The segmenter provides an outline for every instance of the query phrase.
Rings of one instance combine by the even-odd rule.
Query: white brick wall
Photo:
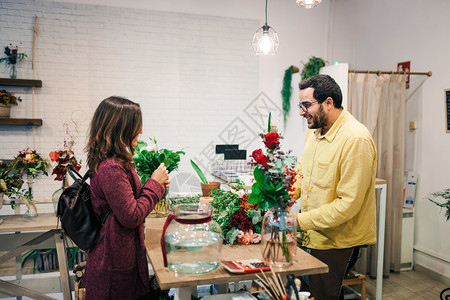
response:
[[[43,1],[11,0],[0,0],[0,47],[19,44],[21,49],[30,57],[18,65],[19,78],[32,78],[31,64],[34,15],[38,17],[39,33],[37,37],[36,62],[36,79],[42,80],[44,86],[35,89],[35,117],[43,119],[43,126],[36,128],[36,149],[44,156],[62,145],[64,138],[63,122],[69,122],[74,133],[72,118],[78,123],[79,131],[76,141],[75,154],[85,162],[84,145],[91,115],[100,101],[111,95],[124,96],[141,104],[144,116],[143,138],[156,137],[160,147],[185,150],[188,154],[182,158],[180,173],[193,173],[189,163],[190,158],[199,157],[201,152],[211,143],[225,143],[219,136],[237,116],[253,130],[255,137],[259,126],[250,120],[244,110],[258,96],[259,72],[259,58],[253,54],[250,42],[254,32],[261,24],[252,20],[144,10]],[[31,127],[21,127],[0,126],[0,158],[11,159],[20,150],[33,147],[33,132]],[[0,87],[15,91],[24,101],[12,109],[12,118],[31,118],[32,88]],[[48,199],[61,183],[53,181],[54,176],[40,178],[34,188],[36,200]],[[8,77],[9,70],[2,64],[0,68],[0,77]]]

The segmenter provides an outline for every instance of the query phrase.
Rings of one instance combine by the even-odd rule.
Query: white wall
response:
[[[411,76],[411,88],[408,92],[407,113],[407,129],[410,121],[415,121],[417,129],[406,133],[406,168],[413,169],[418,172],[419,176],[415,207],[416,211],[415,228],[415,263],[436,271],[450,277],[450,222],[446,222],[443,211],[426,199],[429,194],[450,187],[450,161],[449,157],[450,141],[450,134],[445,132],[444,89],[450,88],[450,57],[447,52],[450,47],[449,31],[450,21],[447,14],[450,9],[450,2],[446,0],[423,1],[419,0],[380,0],[376,1],[362,0],[336,1],[335,24],[333,34],[333,45],[332,60],[346,61],[350,63],[350,69],[368,70],[395,70],[398,62],[411,60],[411,70],[417,72],[433,71],[433,77]]]
[[[278,54],[270,57],[254,56],[251,44],[253,33],[264,24],[264,1],[184,1],[180,0],[168,1],[53,1],[0,0],[0,46],[21,43],[21,49],[31,56],[33,16],[39,17],[36,56],[36,78],[43,80],[43,87],[36,89],[36,118],[43,118],[43,126],[36,128],[36,149],[44,156],[62,146],[64,135],[63,122],[69,123],[73,133],[75,129],[71,121],[73,117],[78,123],[75,151],[85,162],[83,149],[91,114],[100,101],[110,95],[122,95],[140,103],[144,113],[143,139],[156,136],[160,147],[185,150],[187,154],[183,159],[178,174],[184,174],[184,178],[175,178],[173,186],[184,185],[187,190],[198,186],[189,163],[189,158],[194,158],[208,169],[215,144],[237,142],[250,154],[257,146],[258,134],[264,120],[259,117],[255,107],[264,114],[269,110],[280,113],[281,101],[279,82],[290,65],[298,65],[313,55],[323,57],[326,50],[325,41],[328,11],[327,4],[310,11],[297,7],[295,2],[269,2],[268,23],[278,31],[281,43]],[[34,149],[32,128],[0,126],[0,158],[12,158],[19,150],[29,147]],[[34,189],[37,200],[48,199],[60,184],[50,176],[40,178]],[[13,109],[11,117],[31,117],[31,88],[13,88],[25,101]],[[31,58],[19,65],[19,78],[31,78]],[[301,120],[296,113],[297,94],[292,95],[294,119]],[[8,77],[8,70],[0,65],[0,77]],[[283,133],[291,140],[296,138],[297,132]]]

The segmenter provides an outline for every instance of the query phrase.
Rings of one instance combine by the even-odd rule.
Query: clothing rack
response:
[[[388,71],[384,71],[376,70],[378,71],[362,70],[350,70],[347,72],[352,73],[359,73],[376,74],[379,76],[382,74],[395,74],[414,75],[425,75],[430,77],[432,76],[432,72],[431,71],[427,72],[408,72],[402,71],[404,72]]]

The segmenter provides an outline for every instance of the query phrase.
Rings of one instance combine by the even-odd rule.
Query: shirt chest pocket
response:
[[[336,163],[325,162],[317,161],[313,169],[313,174],[312,183],[318,187],[320,188],[324,188],[324,189],[333,187],[334,185],[337,170],[336,169]]]

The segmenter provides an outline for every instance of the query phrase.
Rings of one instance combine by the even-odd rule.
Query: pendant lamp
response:
[[[267,0],[266,0],[265,13],[265,23],[255,34],[253,38],[252,45],[256,55],[274,55],[277,51],[280,43],[276,31],[267,24]]]
[[[312,8],[316,7],[323,1],[321,0],[296,0],[296,4],[297,2],[298,6],[301,6],[309,9]]]

